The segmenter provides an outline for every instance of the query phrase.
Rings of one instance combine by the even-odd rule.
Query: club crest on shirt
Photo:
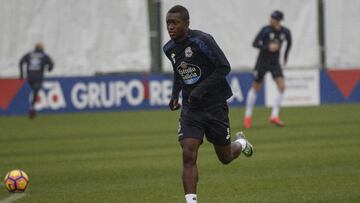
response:
[[[285,34],[283,32],[280,36],[281,41],[285,40]]]
[[[193,53],[191,49],[191,47],[187,47],[185,50],[185,57],[189,58],[192,57]]]
[[[182,78],[185,84],[189,85],[194,84],[200,79],[201,75],[201,69],[196,65],[184,62],[181,62],[179,66],[178,65],[177,70],[179,74]]]

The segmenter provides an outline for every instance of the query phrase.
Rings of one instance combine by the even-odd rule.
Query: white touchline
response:
[[[16,201],[22,198],[27,194],[23,193],[20,193],[22,194],[13,194],[6,198],[2,200],[0,200],[0,203],[11,203]]]

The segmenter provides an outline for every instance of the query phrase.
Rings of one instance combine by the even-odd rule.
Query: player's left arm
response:
[[[52,71],[54,66],[54,62],[53,61],[49,55],[45,55],[45,65],[46,63],[48,67],[48,71]]]
[[[202,96],[208,92],[217,85],[217,84],[225,79],[227,74],[230,72],[231,68],[229,63],[223,52],[217,44],[212,36],[209,35],[208,37],[204,37],[202,40],[204,44],[200,48],[202,51],[210,60],[215,66],[216,67],[212,74],[210,75],[204,80],[191,92],[190,99],[197,100],[201,100]]]
[[[292,38],[290,30],[287,29],[287,31],[285,35],[286,36],[287,46],[285,50],[284,57],[284,65],[286,65],[288,60],[288,55],[290,51],[292,44]]]

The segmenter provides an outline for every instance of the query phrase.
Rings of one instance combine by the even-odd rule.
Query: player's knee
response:
[[[191,151],[192,150],[189,150],[185,148],[183,150],[183,160],[184,166],[188,166],[195,165],[196,163],[196,153]]]
[[[224,165],[228,165],[227,164],[231,163],[232,159],[233,158],[223,157],[218,157],[219,161]]]
[[[285,86],[284,85],[280,85],[279,87],[279,91],[282,93],[284,93],[285,89]]]

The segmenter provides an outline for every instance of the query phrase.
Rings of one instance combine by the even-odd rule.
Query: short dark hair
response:
[[[282,12],[278,10],[274,10],[276,11],[272,12],[271,17],[277,20],[278,21],[280,21],[284,19],[284,15],[283,12]]]
[[[169,13],[179,13],[181,14],[181,18],[186,21],[189,21],[189,14],[188,10],[184,7],[180,5],[176,5],[172,7],[168,12]]]

